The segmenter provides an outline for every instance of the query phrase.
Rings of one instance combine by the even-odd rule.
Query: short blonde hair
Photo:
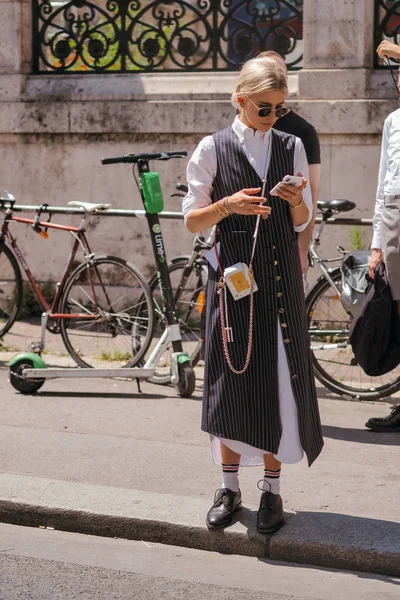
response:
[[[283,91],[287,93],[288,89],[286,68],[282,64],[272,57],[268,56],[259,56],[259,57],[251,59],[244,64],[240,72],[239,79],[236,89],[231,98],[231,103],[235,108],[240,109],[240,105],[237,98],[242,94],[246,96],[251,96],[272,91]]]

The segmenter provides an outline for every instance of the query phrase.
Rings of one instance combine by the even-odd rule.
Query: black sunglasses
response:
[[[392,65],[389,60],[386,56],[383,56],[383,60],[386,65],[387,66],[388,66],[395,86],[398,93],[400,96],[400,90],[397,82],[397,78],[394,73],[393,70]]]
[[[262,118],[269,116],[272,112],[274,112],[276,117],[280,118],[286,115],[290,112],[290,109],[286,107],[280,107],[272,111],[272,108],[269,106],[259,108],[248,96],[246,96],[249,101],[258,109],[258,115],[261,119]]]

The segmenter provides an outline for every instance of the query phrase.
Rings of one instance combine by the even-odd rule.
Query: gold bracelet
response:
[[[217,202],[213,203],[213,206],[215,211],[220,217],[225,218],[233,214],[233,212],[230,208],[228,203],[228,199],[227,197]]]
[[[227,216],[221,207],[218,203],[219,202],[216,202],[212,204],[213,208],[219,217],[225,218]]]
[[[304,202],[304,198],[302,197],[298,204],[294,205],[290,205],[290,208],[295,209],[299,208]]]
[[[224,210],[226,211],[227,215],[229,215],[233,214],[233,210],[231,208],[229,204],[229,198],[228,196],[224,198],[223,201]]]

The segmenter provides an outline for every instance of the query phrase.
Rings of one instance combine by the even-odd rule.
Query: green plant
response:
[[[102,351],[100,356],[100,360],[107,361],[127,361],[131,359],[132,358],[131,354],[124,352],[120,352],[116,351],[110,352]]]
[[[364,236],[365,232],[364,228],[358,226],[354,226],[349,228],[349,236],[352,246],[352,250],[365,250]]]
[[[19,349],[13,346],[5,345],[3,342],[3,338],[0,338],[0,352],[17,352],[18,350]]]
[[[23,294],[21,308],[18,317],[20,320],[40,317],[43,311],[37,299],[30,282],[24,280],[23,285]],[[40,284],[39,286],[42,293],[48,303],[53,299],[56,287],[54,282],[48,281]],[[15,302],[15,293],[10,299],[7,307],[7,311],[11,309]]]

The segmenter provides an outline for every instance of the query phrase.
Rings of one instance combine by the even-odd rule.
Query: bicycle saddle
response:
[[[67,205],[79,207],[83,208],[86,212],[91,213],[95,212],[99,210],[105,210],[111,207],[111,204],[97,203],[99,204],[85,202],[75,201],[70,201]]]
[[[333,199],[335,200],[319,201],[317,203],[318,209],[322,212],[346,212],[351,210],[356,207],[355,203],[346,199]]]

